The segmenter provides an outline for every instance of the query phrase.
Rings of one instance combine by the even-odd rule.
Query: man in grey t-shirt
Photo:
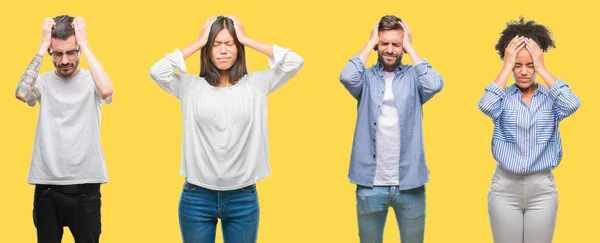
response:
[[[68,226],[76,242],[98,242],[101,231],[101,216],[100,184],[108,182],[103,153],[100,138],[100,122],[102,99],[108,104],[112,101],[113,88],[110,79],[88,45],[85,21],[80,17],[75,18],[64,15],[53,18],[45,18],[42,30],[42,42],[39,50],[23,74],[15,92],[15,97],[33,107],[39,101],[40,109],[28,182],[35,185],[34,210],[34,223],[37,230],[38,242],[61,242],[64,226]],[[42,60],[47,51],[50,55],[56,70],[38,75]],[[90,71],[79,68],[81,52],[86,57]]]

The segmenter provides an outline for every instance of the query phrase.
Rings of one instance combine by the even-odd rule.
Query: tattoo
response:
[[[43,58],[43,54],[38,53],[32,60],[23,74],[20,80],[17,88],[15,92],[16,97],[19,94],[24,94],[26,99],[25,101],[31,106],[35,105],[36,101],[40,96],[39,90],[35,87],[36,81]]]

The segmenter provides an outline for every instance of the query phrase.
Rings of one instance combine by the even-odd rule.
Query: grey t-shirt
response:
[[[101,106],[102,100],[96,91],[94,83],[90,72],[81,68],[79,73],[71,78],[62,78],[53,71],[39,75],[37,79],[36,85],[41,95],[39,102],[40,106],[39,115],[29,175],[28,184],[42,184],[65,185],[91,183],[106,183],[108,180],[100,137]]]

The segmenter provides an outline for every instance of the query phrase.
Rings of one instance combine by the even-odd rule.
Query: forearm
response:
[[[23,74],[18,84],[17,88],[15,92],[15,97],[23,102],[27,102],[29,106],[34,106],[37,98],[40,96],[39,92],[35,86],[36,81],[39,74],[39,70],[43,59],[44,52],[42,47],[38,52],[32,60]]]
[[[204,45],[199,41],[197,41],[192,44],[182,49],[181,50],[184,60],[191,56],[196,52],[201,49]]]
[[[511,71],[511,67],[505,65],[501,70],[497,76],[494,82],[499,87],[501,91],[504,91],[509,76]]]
[[[556,77],[545,68],[538,70],[537,71],[540,76],[546,84],[546,85],[550,90],[553,87],[557,79]]]
[[[370,40],[364,48],[360,51],[358,55],[361,61],[366,64],[370,55],[370,53],[373,51],[373,47],[378,43],[376,43],[372,40]]]
[[[424,62],[423,58],[422,58],[418,55],[416,51],[412,46],[413,45],[408,45],[405,49],[404,51],[408,54],[411,59],[413,63],[413,65],[416,65]]]
[[[240,39],[240,42],[246,46],[251,48],[267,56],[272,59],[274,59],[273,45],[271,44],[261,42],[253,39],[248,38],[243,41],[243,43]]]
[[[103,67],[94,54],[91,49],[87,44],[80,45],[82,53],[84,54],[88,63],[93,80],[97,91],[102,99],[106,99],[112,96],[114,90],[109,76],[106,72]]]

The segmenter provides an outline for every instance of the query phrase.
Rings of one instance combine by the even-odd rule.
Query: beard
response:
[[[56,73],[60,76],[64,78],[68,78],[72,76],[78,68],[79,63],[79,59],[78,59],[74,62],[70,62],[66,64],[60,64],[54,61],[53,62],[54,65],[56,69]],[[68,67],[67,69],[63,69],[62,67]]]
[[[400,54],[395,53],[390,55],[386,54],[385,55],[381,52],[378,52],[378,61],[384,65],[384,69],[391,70],[392,70],[398,67],[401,63],[403,55],[403,53],[401,50]],[[396,58],[394,61],[390,62],[385,60],[384,57],[392,57]]]

